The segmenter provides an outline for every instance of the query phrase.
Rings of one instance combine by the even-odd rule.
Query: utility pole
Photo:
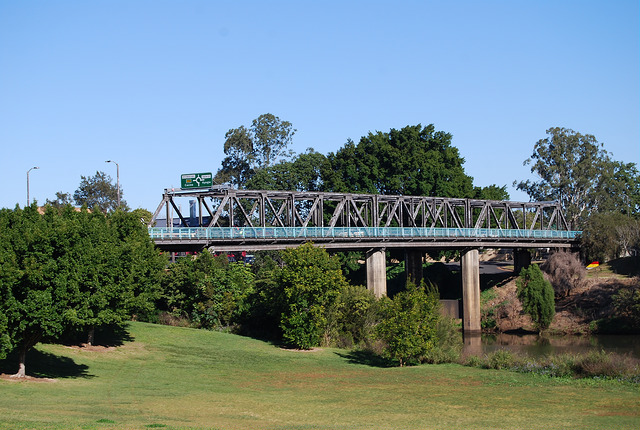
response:
[[[121,207],[120,206],[120,194],[119,175],[119,164],[116,162],[112,160],[107,160],[106,163],[112,163],[116,164],[117,168],[117,208]]]

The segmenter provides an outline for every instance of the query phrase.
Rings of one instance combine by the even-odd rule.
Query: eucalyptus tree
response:
[[[555,127],[547,130],[547,138],[539,140],[535,145],[531,157],[524,161],[524,165],[531,165],[531,171],[540,178],[536,181],[528,180],[513,183],[518,189],[526,192],[533,201],[557,200],[562,204],[569,222],[575,228],[580,228],[591,213],[603,211],[616,211],[636,216],[640,211],[640,177],[634,163],[623,163],[612,160],[611,155],[593,135],[579,133],[569,129]]]
[[[290,148],[295,130],[290,122],[282,120],[273,114],[267,113],[260,116],[252,121],[251,127],[247,128],[243,126],[230,130],[225,134],[224,152],[226,156],[222,162],[222,166],[216,174],[214,179],[217,183],[228,182],[234,185],[244,187],[247,181],[258,171],[272,166],[279,161],[289,159],[292,155]]]

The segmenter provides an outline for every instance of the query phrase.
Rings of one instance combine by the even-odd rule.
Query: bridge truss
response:
[[[461,241],[470,241],[472,245],[497,243],[501,246],[522,246],[522,242],[529,242],[536,246],[569,246],[576,236],[571,230],[558,202],[518,202],[413,196],[392,196],[365,194],[252,190],[222,188],[202,190],[165,190],[162,201],[158,206],[149,225],[151,235],[159,246],[194,245],[213,246],[217,249],[237,249],[239,244],[252,249],[267,249],[298,244],[305,239],[321,242],[336,248],[361,248],[375,241],[384,242],[386,246],[423,246],[425,241],[432,241],[431,246],[461,246]],[[164,228],[155,227],[163,210],[167,221]],[[178,201],[189,200],[189,214],[184,214]]]

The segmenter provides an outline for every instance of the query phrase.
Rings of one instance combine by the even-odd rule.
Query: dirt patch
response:
[[[4,380],[14,382],[23,382],[46,383],[50,383],[57,382],[57,379],[47,378],[41,378],[29,376],[28,375],[24,377],[20,378],[14,377],[14,375],[10,375],[2,373],[0,376],[0,380]]]
[[[103,353],[116,350],[116,347],[111,347],[96,345],[83,344],[79,345],[75,345],[67,346],[67,348],[77,350],[87,351],[94,352]]]
[[[288,351],[302,353],[309,353],[318,352],[322,350],[322,348],[316,347],[309,349],[301,349],[291,348],[281,347],[280,349],[284,351]]]

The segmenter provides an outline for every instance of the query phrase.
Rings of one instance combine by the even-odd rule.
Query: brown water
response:
[[[640,335],[601,335],[579,336],[544,337],[533,334],[518,335],[514,334],[496,334],[498,335],[466,336],[464,352],[468,354],[483,355],[502,349],[521,354],[532,356],[555,355],[570,353],[584,353],[603,350],[607,352],[613,352],[621,354],[629,354],[640,359]]]

